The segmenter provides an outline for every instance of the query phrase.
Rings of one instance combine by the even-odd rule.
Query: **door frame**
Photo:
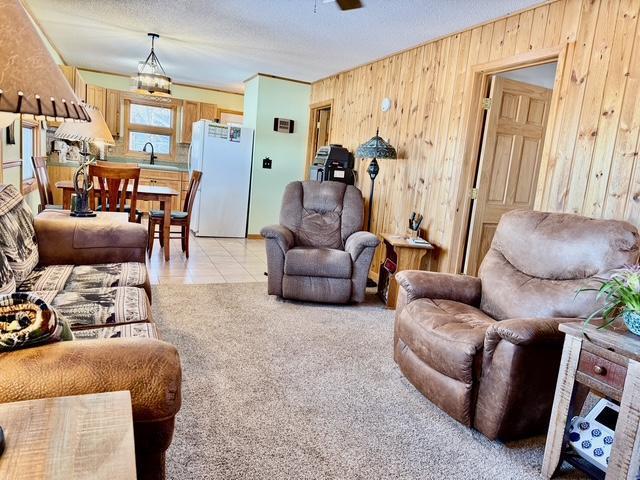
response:
[[[472,228],[472,206],[471,191],[474,186],[482,142],[482,134],[485,117],[482,103],[493,75],[509,71],[548,63],[557,62],[557,66],[550,105],[548,119],[536,186],[534,208],[540,208],[551,148],[557,139],[559,125],[556,121],[559,116],[562,81],[566,76],[565,71],[571,63],[575,42],[569,42],[559,46],[528,52],[510,57],[472,66],[467,75],[465,91],[471,93],[466,102],[467,106],[463,111],[467,112],[465,127],[464,154],[456,202],[456,213],[454,217],[452,245],[447,271],[455,273],[464,272],[464,262],[467,239]]]
[[[309,109],[309,125],[308,130],[307,151],[304,178],[309,181],[310,169],[316,153],[313,149],[314,141],[317,135],[316,117],[319,110],[327,109],[328,108],[332,111],[329,120],[328,130],[330,135],[332,130],[333,114],[333,99],[317,102],[310,104]]]

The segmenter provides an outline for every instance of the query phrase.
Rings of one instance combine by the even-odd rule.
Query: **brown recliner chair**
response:
[[[318,302],[335,303],[362,302],[365,297],[366,281],[373,256],[379,241],[375,235],[365,231],[359,231],[363,224],[363,202],[361,193],[356,187],[337,182],[296,181],[291,183],[285,188],[280,215],[280,224],[262,228],[261,234],[266,240],[268,271],[268,293],[290,299]]]
[[[482,263],[478,277],[417,271],[402,271],[396,276],[400,286],[394,333],[394,357],[401,370],[413,385],[436,405],[461,423],[475,428],[491,439],[512,439],[538,434],[548,427],[564,336],[557,328],[559,323],[583,319],[594,311],[596,303],[593,291],[575,295],[580,288],[594,285],[594,278],[608,276],[613,269],[637,262],[639,248],[638,231],[633,225],[620,221],[592,219],[575,215],[512,210],[501,218],[490,249]]]

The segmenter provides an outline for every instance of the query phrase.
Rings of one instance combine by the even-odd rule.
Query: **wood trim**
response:
[[[305,166],[304,177],[305,180],[309,180],[310,169],[316,152],[313,151],[314,138],[316,130],[316,125],[315,118],[319,110],[328,108],[332,109],[333,103],[333,99],[332,99],[311,103],[309,107],[309,121],[308,128],[307,149],[306,147],[307,154]],[[331,124],[333,121],[333,115],[331,115],[329,119],[329,136],[331,132]]]
[[[471,215],[471,204],[470,191],[474,184],[479,158],[479,151],[482,140],[482,130],[484,118],[481,101],[486,92],[492,75],[520,68],[544,64],[556,61],[558,65],[551,102],[551,108],[548,116],[549,123],[554,122],[555,110],[559,100],[559,91],[556,87],[563,77],[563,69],[560,64],[566,57],[570,44],[566,43],[557,47],[537,50],[480,64],[474,65],[467,74],[465,92],[471,92],[462,111],[467,113],[463,123],[466,127],[462,130],[467,133],[464,140],[464,159],[458,187],[456,206],[456,214],[454,218],[452,245],[447,271],[457,273],[462,271],[466,242],[469,232]],[[553,135],[545,135],[543,146],[543,156],[541,160],[536,191],[540,184],[541,176],[545,175],[543,166],[547,165]],[[550,132],[548,123],[546,132]]]
[[[15,160],[11,161],[3,163],[2,168],[3,166],[3,170],[6,170],[12,168],[21,167],[23,162],[21,161],[23,160]]]
[[[244,93],[237,92],[229,90],[218,88],[205,86],[197,84],[191,84],[175,82],[172,82],[172,85],[199,89],[240,96],[244,96]],[[77,66],[76,68],[79,70],[86,71],[92,73],[111,75],[120,77],[131,78],[132,75],[127,75],[119,73],[109,71],[99,70],[87,67]],[[178,97],[167,97],[165,98],[176,98]]]
[[[220,117],[222,113],[225,113],[239,115],[244,115],[244,113],[245,112],[236,110],[223,108],[217,108],[216,110],[218,119]]]
[[[288,81],[296,83],[298,83],[306,85],[311,85],[312,82],[304,81],[276,75],[268,74],[259,72],[255,74],[244,80],[243,83],[245,83],[255,78],[260,76],[279,80]]]
[[[258,234],[247,234],[247,239],[261,239],[263,238],[262,235]]]

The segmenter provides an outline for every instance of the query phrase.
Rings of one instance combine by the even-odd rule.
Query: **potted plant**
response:
[[[598,280],[601,284],[599,288],[584,289],[580,291],[597,291],[596,300],[603,302],[602,306],[595,311],[585,320],[585,324],[589,324],[592,319],[601,317],[604,321],[600,328],[606,328],[621,316],[629,331],[640,336],[640,265],[630,265],[615,271],[609,280]]]

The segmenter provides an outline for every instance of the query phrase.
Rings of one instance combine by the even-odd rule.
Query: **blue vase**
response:
[[[622,313],[623,320],[628,329],[633,333],[640,336],[640,312],[635,311],[631,310],[624,310],[623,315]]]

